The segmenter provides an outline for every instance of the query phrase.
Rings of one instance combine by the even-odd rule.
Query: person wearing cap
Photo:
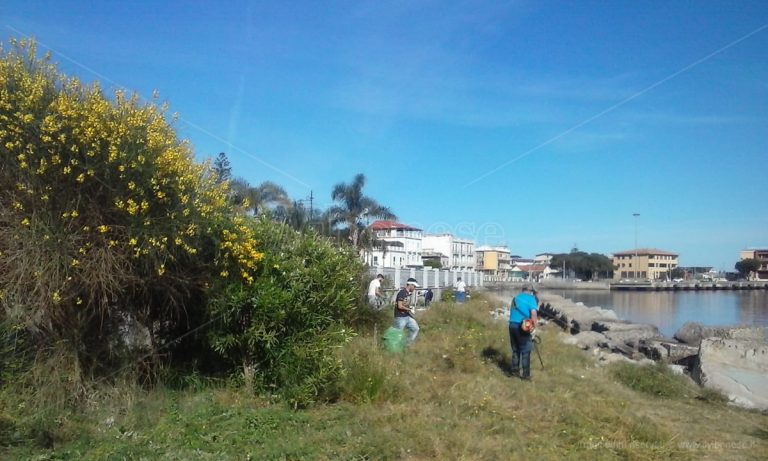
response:
[[[533,345],[532,336],[530,332],[523,331],[522,326],[523,321],[527,319],[532,320],[534,327],[537,321],[537,302],[532,293],[534,289],[528,284],[522,286],[521,293],[514,297],[510,307],[509,330],[509,334],[512,351],[511,371],[512,375],[518,375],[522,369],[520,376],[523,380],[530,380],[530,356]]]
[[[381,305],[382,292],[381,289],[381,284],[384,279],[384,274],[377,274],[376,278],[375,278],[369,283],[367,296],[370,305],[375,308],[379,308]]]
[[[419,326],[414,317],[410,305],[410,299],[411,295],[418,286],[418,282],[413,278],[409,278],[406,283],[406,286],[397,293],[394,312],[394,327],[401,330],[405,329],[409,331],[408,342],[410,345],[416,338],[419,331]]]

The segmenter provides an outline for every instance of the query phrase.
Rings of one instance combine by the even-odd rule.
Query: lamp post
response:
[[[638,246],[638,220],[637,218],[641,215],[638,213],[633,213],[635,224],[635,241],[634,245],[635,251],[635,269],[634,271],[635,279],[639,279],[639,269]]]

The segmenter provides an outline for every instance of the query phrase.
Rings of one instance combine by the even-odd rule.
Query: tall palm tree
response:
[[[333,224],[345,223],[348,229],[353,247],[357,248],[358,244],[362,216],[385,219],[397,219],[388,207],[383,206],[370,197],[364,195],[362,190],[365,184],[365,175],[357,174],[351,183],[347,184],[342,182],[335,185],[332,191],[332,199],[338,203],[329,209],[329,213],[333,218]]]

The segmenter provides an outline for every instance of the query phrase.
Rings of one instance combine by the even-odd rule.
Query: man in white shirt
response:
[[[461,303],[465,302],[466,296],[466,286],[465,282],[462,281],[461,277],[459,277],[455,286],[456,296],[456,301]]]
[[[368,300],[370,305],[375,308],[380,308],[383,303],[382,297],[381,284],[384,278],[383,274],[379,274],[369,283],[368,290]]]

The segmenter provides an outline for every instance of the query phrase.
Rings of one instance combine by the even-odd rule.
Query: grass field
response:
[[[533,382],[525,382],[504,374],[510,356],[505,322],[492,322],[488,313],[493,302],[479,295],[466,305],[438,304],[418,317],[422,330],[417,343],[403,354],[392,355],[380,347],[380,335],[385,323],[370,333],[358,336],[342,353],[349,370],[338,389],[339,401],[298,410],[249,394],[237,386],[191,379],[186,390],[156,389],[149,391],[123,386],[96,390],[87,408],[48,415],[46,437],[12,426],[13,417],[22,412],[11,396],[4,394],[0,411],[0,455],[3,459],[166,460],[322,460],[409,459],[482,460],[535,459],[765,459],[768,452],[768,416],[728,406],[717,393],[705,392],[662,368],[623,365],[601,368],[579,350],[559,343],[554,325],[542,328],[540,349],[545,370],[533,354]]]

